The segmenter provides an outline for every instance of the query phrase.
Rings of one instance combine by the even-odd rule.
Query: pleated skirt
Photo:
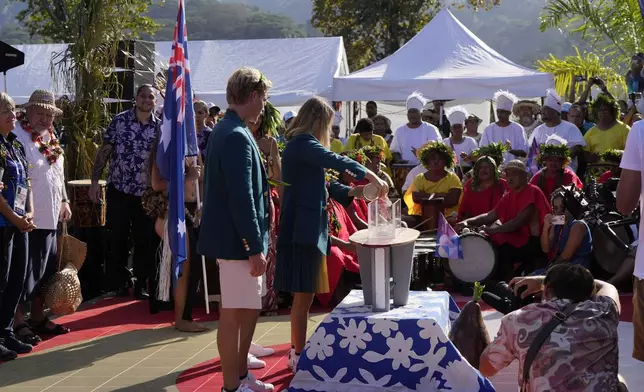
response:
[[[277,249],[277,261],[275,271],[274,289],[278,291],[292,293],[312,293],[316,294],[329,293],[330,290],[326,259],[326,256],[320,251],[316,245],[293,243],[282,245],[278,244]]]

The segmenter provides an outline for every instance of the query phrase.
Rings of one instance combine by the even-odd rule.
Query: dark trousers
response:
[[[14,316],[21,299],[26,278],[28,258],[27,260],[28,239],[27,234],[19,232],[15,227],[0,227],[0,337],[7,337],[13,335],[13,326]]]
[[[130,240],[134,242],[133,263],[134,275],[137,279],[138,287],[144,287],[149,276],[154,276],[155,255],[160,241],[154,230],[154,221],[144,213],[140,197],[128,194],[119,191],[110,183],[107,189],[107,224],[110,231],[109,238],[111,257],[109,265],[110,275],[112,282],[117,288],[126,287],[129,276],[127,265]]]
[[[548,263],[545,255],[541,249],[540,238],[535,236],[531,236],[528,242],[523,246],[518,248],[506,243],[497,248],[499,259],[499,264],[495,276],[496,280],[509,282],[510,279],[523,273],[528,274]],[[513,267],[515,263],[521,263],[517,270]]]
[[[190,261],[189,282],[182,319],[184,320],[193,321],[192,312],[195,301],[197,297],[197,293],[199,282],[202,278],[203,274],[202,269],[201,256],[197,252],[198,233],[199,229],[198,228],[194,228],[192,224],[187,223],[187,230],[190,248],[189,253]]]

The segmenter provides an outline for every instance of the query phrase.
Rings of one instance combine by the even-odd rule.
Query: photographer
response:
[[[567,187],[555,190],[551,198],[552,214],[548,214],[544,219],[544,225],[541,236],[541,244],[543,252],[552,256],[549,264],[566,263],[578,264],[588,268],[593,247],[590,229],[585,221],[576,219],[581,213],[581,205],[578,200],[579,196],[577,189]]]
[[[516,294],[524,298],[543,291],[543,302],[530,304],[503,317],[497,337],[485,350],[480,357],[480,373],[486,377],[492,377],[516,359],[519,361],[518,382],[525,392],[552,391],[615,391],[618,384],[618,329],[620,306],[618,293],[615,287],[607,283],[594,279],[591,273],[583,266],[567,263],[553,265],[544,276],[516,278],[509,282]],[[539,346],[533,361],[524,369],[526,358],[535,340]],[[536,340],[543,332],[546,338]]]

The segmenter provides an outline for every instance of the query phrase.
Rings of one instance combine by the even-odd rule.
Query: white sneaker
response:
[[[270,348],[267,348],[254,343],[251,343],[250,350],[249,348],[249,353],[259,358],[265,357],[274,354],[274,349]]]
[[[249,372],[246,379],[242,380],[241,385],[247,387],[249,391],[254,392],[269,392],[274,390],[274,386],[271,384],[265,383],[261,381],[256,379],[254,375]],[[243,389],[240,391],[244,391]]]
[[[288,367],[292,372],[294,374],[296,373],[297,365],[300,356],[295,354],[295,350],[291,349],[289,352],[288,359]]]
[[[265,367],[266,363],[262,360],[259,359],[255,356],[251,354],[248,354],[247,362],[249,370],[250,369],[261,369]]]

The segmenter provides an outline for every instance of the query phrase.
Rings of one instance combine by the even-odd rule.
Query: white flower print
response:
[[[419,333],[420,337],[427,340],[433,337],[437,337],[437,333],[443,333],[441,328],[434,319],[421,319],[417,321],[417,326],[421,329]]]
[[[432,375],[433,372],[428,372],[428,374],[420,379],[415,388],[418,391],[431,391],[438,390],[438,389],[440,385],[440,380],[433,378]]]
[[[350,319],[348,325],[343,328],[342,327],[337,330],[338,334],[343,337],[339,344],[341,348],[349,348],[349,354],[354,355],[360,350],[366,349],[366,342],[370,342],[372,338],[371,334],[366,333],[367,323],[363,320],[358,323],[356,323],[355,319]]]
[[[395,320],[382,319],[368,318],[368,322],[373,325],[373,332],[378,334],[382,334],[383,337],[388,338],[392,335],[392,331],[398,331],[398,324]]]
[[[406,339],[402,333],[398,332],[395,337],[387,338],[386,342],[390,350],[385,354],[385,358],[392,360],[392,370],[398,370],[401,365],[405,368],[410,368],[410,355],[412,355],[412,350],[413,340],[411,337]]]
[[[307,347],[305,351],[308,359],[312,360],[317,357],[320,360],[324,360],[328,357],[333,356],[333,350],[332,345],[335,341],[335,336],[331,334],[327,335],[324,327],[318,328],[310,339]]]
[[[470,364],[466,360],[462,359],[463,360],[456,360],[448,364],[443,374],[443,378],[446,380],[446,386],[452,387],[452,390],[465,391],[475,391],[479,390],[479,382],[478,374]]]

